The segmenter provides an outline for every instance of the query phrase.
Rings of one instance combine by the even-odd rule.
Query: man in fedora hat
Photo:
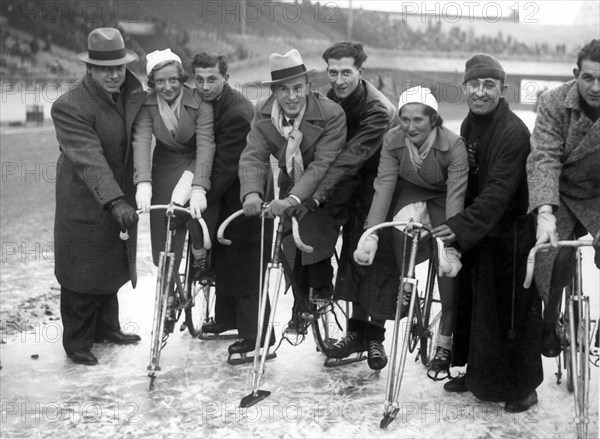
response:
[[[448,219],[433,230],[434,236],[454,245],[462,254],[463,269],[459,272],[453,357],[453,366],[467,365],[467,375],[451,380],[443,386],[445,390],[451,392],[471,391],[476,397],[484,401],[505,402],[505,410],[512,413],[526,411],[537,402],[536,388],[543,380],[541,353],[542,322],[541,303],[534,284],[531,288],[523,288],[528,252],[535,243],[535,231],[532,215],[527,215],[528,197],[526,162],[530,149],[530,132],[521,119],[511,111],[504,95],[508,87],[505,83],[506,73],[498,60],[489,54],[475,54],[466,63],[464,82],[469,112],[461,127],[461,136],[466,140],[469,163],[469,171],[464,210]]]
[[[267,212],[274,216],[283,216],[286,209],[311,199],[320,181],[335,158],[345,145],[346,133],[346,120],[344,112],[340,106],[319,93],[310,91],[307,75],[313,70],[307,70],[298,51],[293,49],[283,55],[275,53],[269,57],[271,80],[262,82],[271,86],[272,93],[269,98],[257,104],[246,146],[240,158],[239,171],[241,186],[240,196],[245,214],[249,216],[260,214],[266,188],[267,179],[270,175],[270,155],[275,156],[279,165],[279,198],[269,203]],[[333,274],[330,262],[320,251],[320,242],[326,234],[337,233],[337,229],[315,228],[302,236],[303,241],[315,248],[311,254],[294,249],[294,271],[295,284],[307,293],[309,288],[318,289],[328,288]],[[243,348],[251,351],[255,345],[249,344]]]
[[[98,28],[90,32],[88,39],[88,51],[77,56],[87,65],[85,75],[79,84],[64,94],[53,104],[51,112],[61,153],[57,163],[55,228],[55,274],[61,286],[61,315],[64,327],[63,346],[68,356],[76,363],[94,366],[99,361],[90,350],[94,342],[110,342],[120,344],[134,343],[140,340],[139,335],[123,333],[119,324],[117,291],[129,280],[135,285],[136,238],[138,218],[135,209],[135,188],[133,182],[133,156],[130,144],[131,130],[134,118],[145,97],[141,84],[127,68],[126,64],[136,60],[138,55],[125,48],[122,34],[115,28]],[[120,231],[129,231],[129,240],[120,239]]]

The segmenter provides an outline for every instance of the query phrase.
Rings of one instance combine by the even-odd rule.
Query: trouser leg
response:
[[[240,308],[239,298],[232,296],[225,296],[217,294],[215,300],[215,322],[225,325],[228,328],[238,328],[238,317],[240,310],[243,315],[246,311]],[[259,300],[257,296],[255,300]]]
[[[96,296],[97,300],[96,335],[103,335],[119,331],[120,330],[119,313],[119,307],[117,293],[112,294],[102,295]]]
[[[61,317],[63,324],[63,347],[67,353],[71,353],[83,349],[92,347],[94,340],[96,327],[97,309],[97,295],[78,293],[61,287]]]

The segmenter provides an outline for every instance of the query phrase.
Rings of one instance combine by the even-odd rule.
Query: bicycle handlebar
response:
[[[552,248],[553,246],[549,243],[542,243],[544,244],[535,245],[530,251],[527,260],[527,267],[525,279],[523,284],[524,288],[530,288],[533,278],[534,269],[535,263],[535,258],[538,251]],[[577,247],[592,246],[593,243],[592,240],[564,240],[562,241],[558,241],[558,247]]]
[[[172,215],[176,211],[187,213],[191,215],[191,211],[187,208],[181,207],[171,203],[169,204],[152,205],[149,210],[166,210],[166,215]],[[209,250],[212,246],[212,245],[208,231],[208,228],[203,218],[199,217],[197,219],[202,229],[203,233],[203,238],[204,242],[203,245],[206,250]],[[120,236],[122,240],[127,240],[128,236],[127,232],[121,232]],[[141,210],[137,210],[137,213],[139,214],[146,213]]]
[[[371,227],[364,231],[359,240],[357,247],[361,247],[369,236],[375,231],[383,228],[401,226],[407,226],[411,229],[415,227],[425,231],[426,232],[422,237],[432,233],[432,229],[430,227],[418,222],[412,221],[392,221],[388,222],[384,222]]]
[[[224,231],[232,221],[243,214],[243,209],[240,209],[231,215],[222,222],[217,231],[217,238],[220,243],[224,245],[231,245],[231,240],[224,238]],[[314,251],[313,247],[306,244],[300,239],[298,220],[294,217],[292,217],[292,233],[294,241],[297,247],[302,251],[307,253],[311,253]]]

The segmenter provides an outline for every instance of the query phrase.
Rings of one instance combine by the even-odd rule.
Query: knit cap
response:
[[[504,82],[506,78],[506,74],[499,61],[492,56],[484,53],[473,55],[466,63],[464,79],[464,83],[472,79],[483,78],[493,78]]]

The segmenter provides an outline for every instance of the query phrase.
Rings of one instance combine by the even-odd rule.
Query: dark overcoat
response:
[[[346,139],[346,118],[342,107],[318,93],[309,93],[306,98],[306,109],[298,130],[303,134],[300,149],[305,169],[301,177],[295,183],[287,173],[285,156],[287,140],[276,130],[271,120],[271,113],[274,97],[273,95],[257,105],[250,132],[247,139],[247,145],[241,156],[239,174],[241,185],[240,197],[242,201],[248,193],[257,192],[264,200],[264,190],[267,179],[270,178],[270,155],[274,156],[278,161],[279,173],[278,178],[279,196],[282,200],[291,194],[302,200],[311,199],[317,187],[334,160],[344,147]],[[322,243],[332,232],[331,228],[320,227],[307,230],[302,235],[303,242],[314,247],[314,253],[302,253],[302,263],[306,265],[324,259]]]
[[[72,291],[90,294],[112,294],[131,279],[135,287],[135,269],[137,238],[137,227],[129,232],[129,238],[126,242],[119,238],[119,227],[109,211],[105,209],[106,203],[123,196],[130,205],[135,206],[135,187],[133,183],[133,156],[130,141],[133,121],[145,97],[141,84],[131,72],[127,71],[121,95],[116,104],[109,95],[86,74],[81,82],[59,98],[52,106],[51,112],[61,153],[57,163],[55,233],[55,274],[60,285]]]
[[[535,243],[535,232],[532,215],[527,215],[528,196],[525,166],[529,150],[529,131],[522,121],[509,108],[502,98],[493,113],[482,119],[470,113],[461,126],[461,136],[466,140],[471,159],[464,211],[446,220],[447,225],[456,233],[457,246],[462,253],[462,268],[459,273],[458,304],[456,308],[456,328],[454,334],[453,365],[467,365],[467,387],[480,400],[503,402],[518,400],[528,395],[542,382],[541,341],[542,330],[541,303],[534,285],[526,290],[523,286],[528,252]],[[471,133],[476,130],[483,135],[478,138]]]
[[[217,295],[224,296],[242,296],[257,295],[259,291],[260,265],[260,239],[261,231],[259,217],[239,217],[229,225],[225,233],[232,242],[229,246],[220,244],[216,239],[216,229],[229,215],[243,208],[240,199],[240,184],[238,173],[240,156],[246,145],[246,138],[249,131],[254,112],[254,106],[243,94],[233,89],[226,82],[219,100],[213,101],[215,142],[216,147],[211,178],[211,188],[207,195],[208,209],[202,214],[211,233],[213,248]],[[272,221],[267,221],[265,225],[265,263],[269,258],[269,252],[272,234]],[[266,190],[266,201],[272,199],[272,182],[268,180]]]

